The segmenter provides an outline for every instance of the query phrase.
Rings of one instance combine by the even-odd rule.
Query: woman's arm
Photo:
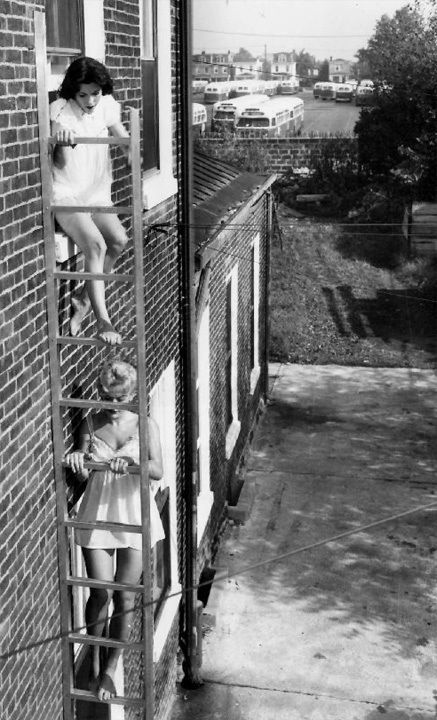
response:
[[[87,479],[89,476],[89,471],[84,466],[84,457],[89,448],[90,438],[88,427],[86,421],[82,421],[79,431],[79,437],[78,446],[76,450],[65,455],[65,461],[74,473],[80,475],[83,479]]]
[[[66,128],[56,121],[52,121],[51,126],[51,133],[56,139],[57,143],[53,149],[53,162],[60,170],[65,166],[66,162],[65,146],[75,147],[75,134],[70,130]]]

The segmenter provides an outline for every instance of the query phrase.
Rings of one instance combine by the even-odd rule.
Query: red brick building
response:
[[[196,675],[195,611],[196,590],[180,594],[180,589],[191,585],[213,558],[213,548],[228,502],[235,502],[240,484],[235,480],[263,394],[267,329],[268,241],[271,225],[270,179],[244,176],[223,166],[220,186],[215,194],[213,222],[195,217],[196,237],[190,219],[192,169],[189,136],[191,70],[185,59],[190,56],[189,5],[181,0],[63,0],[40,2],[6,0],[3,4],[0,125],[3,228],[2,258],[3,302],[1,311],[2,487],[0,512],[1,574],[1,720],[59,720],[65,716],[65,671],[60,634],[59,552],[53,451],[42,198],[35,45],[35,12],[45,11],[47,38],[46,82],[54,93],[66,68],[75,55],[86,54],[105,62],[115,82],[114,96],[122,104],[124,124],[129,124],[128,106],[140,109],[142,120],[142,182],[147,389],[151,413],[160,427],[164,456],[164,475],[159,494],[168,536],[153,558],[154,595],[157,599],[152,646],[154,669],[154,717],[167,717],[174,694],[178,645],[182,644],[190,670]],[[94,398],[93,378],[107,348],[66,343],[59,350],[63,397]],[[135,308],[130,287],[109,285],[107,300],[110,314],[128,342],[135,337]],[[77,717],[134,718],[136,711],[118,704],[76,703]],[[115,204],[128,205],[131,192],[129,169],[115,149],[113,197]],[[83,257],[65,236],[57,237],[58,270],[83,270]],[[60,279],[58,309],[60,333],[67,337],[70,301],[74,283]],[[65,407],[62,418],[65,449],[71,449],[81,416],[80,409]],[[142,665],[128,656],[120,672],[121,693],[134,690]],[[85,591],[71,589],[71,626],[83,627]],[[82,558],[71,541],[68,562],[72,574],[83,574]],[[132,273],[133,255],[128,248],[118,261],[117,272]],[[79,683],[83,651],[72,645],[75,683]],[[72,510],[77,487],[67,476],[65,490]],[[197,289],[197,306],[187,301],[194,285]],[[91,316],[83,332],[93,337],[93,321]],[[232,188],[232,201],[227,201],[226,188]],[[204,197],[203,211],[212,211]],[[132,348],[124,352],[134,360]]]

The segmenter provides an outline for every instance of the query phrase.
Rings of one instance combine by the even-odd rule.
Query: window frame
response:
[[[226,334],[230,333],[230,374],[225,385],[225,392],[230,394],[230,410],[232,417],[230,424],[227,424],[225,451],[226,458],[228,461],[231,457],[241,430],[241,422],[238,415],[238,274],[239,267],[238,262],[233,268],[226,278],[226,293],[230,287],[230,313],[227,313],[227,320],[230,326],[226,326]],[[226,422],[230,416],[229,413]]]
[[[204,306],[198,325],[197,344],[197,381],[196,386],[198,403],[198,430],[197,445],[198,467],[198,494],[197,498],[198,522],[197,541],[199,545],[206,526],[214,499],[214,495],[210,487],[210,343],[209,339],[210,325],[210,312],[209,301]]]
[[[160,433],[164,470],[163,476],[157,488],[152,488],[156,494],[168,487],[169,498],[168,517],[170,533],[167,540],[169,544],[170,582],[155,619],[153,656],[154,662],[158,661],[165,646],[166,641],[179,607],[181,586],[178,580],[178,549],[177,526],[177,484],[176,480],[177,470],[176,437],[176,393],[175,362],[173,359],[160,375],[150,392],[150,415],[158,425]]]
[[[251,243],[251,257],[252,261],[251,274],[251,362],[250,385],[250,393],[254,394],[260,375],[261,370],[259,356],[259,336],[260,332],[259,317],[260,285],[260,273],[261,269],[260,260],[260,233],[258,232],[254,237]]]
[[[157,88],[158,142],[158,165],[143,172],[143,205],[146,210],[150,209],[178,193],[178,183],[173,174],[172,80],[171,73],[172,62],[171,53],[171,11],[170,0],[160,0],[156,4],[155,26],[154,31],[156,40]],[[147,48],[145,43],[144,24],[144,3],[140,3],[140,36],[141,62],[147,59]],[[149,5],[155,0],[145,0]]]

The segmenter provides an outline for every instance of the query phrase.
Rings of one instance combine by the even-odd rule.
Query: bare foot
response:
[[[99,686],[97,692],[97,696],[100,701],[109,700],[117,695],[116,689],[114,683],[114,679],[112,676],[111,671],[107,670],[107,671],[103,673],[100,679]]]
[[[86,295],[84,299],[82,296],[72,296],[71,303],[73,310],[70,321],[70,335],[75,338],[80,332],[82,323],[90,309],[90,301]]]
[[[97,321],[97,337],[102,340],[106,343],[110,345],[118,345],[121,343],[122,339],[121,335],[115,330],[109,321],[101,319]]]

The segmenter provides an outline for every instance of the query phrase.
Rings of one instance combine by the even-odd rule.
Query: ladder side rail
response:
[[[148,406],[146,365],[145,308],[143,241],[142,196],[140,145],[140,132],[139,109],[130,108],[130,121],[132,188],[132,202],[134,209],[132,221],[134,252],[136,327],[137,337],[139,423],[141,513],[143,529],[142,543],[143,573],[143,628],[144,652],[143,656],[144,688],[144,720],[154,720],[155,690],[153,655],[154,629],[154,617],[152,599],[152,588],[151,565],[152,559],[150,537],[150,504],[148,463],[149,459],[148,448]]]
[[[64,521],[67,510],[62,461],[64,449],[64,441],[62,433],[61,408],[58,401],[61,386],[56,338],[58,334],[57,291],[54,274],[56,262],[54,235],[54,224],[51,209],[51,198],[52,184],[48,138],[50,134],[50,124],[48,108],[48,93],[46,81],[46,45],[45,14],[35,9],[34,16],[35,48],[37,91],[38,123],[41,172],[42,208],[44,243],[49,352],[50,384],[52,419],[52,429],[54,456],[54,475],[55,479],[58,547],[58,559],[60,586],[60,605],[62,665],[62,679],[64,720],[73,720],[73,712],[71,694],[73,683],[72,652],[66,636],[71,629],[71,622],[69,610],[69,592],[67,582],[69,552],[68,554],[66,531]]]

